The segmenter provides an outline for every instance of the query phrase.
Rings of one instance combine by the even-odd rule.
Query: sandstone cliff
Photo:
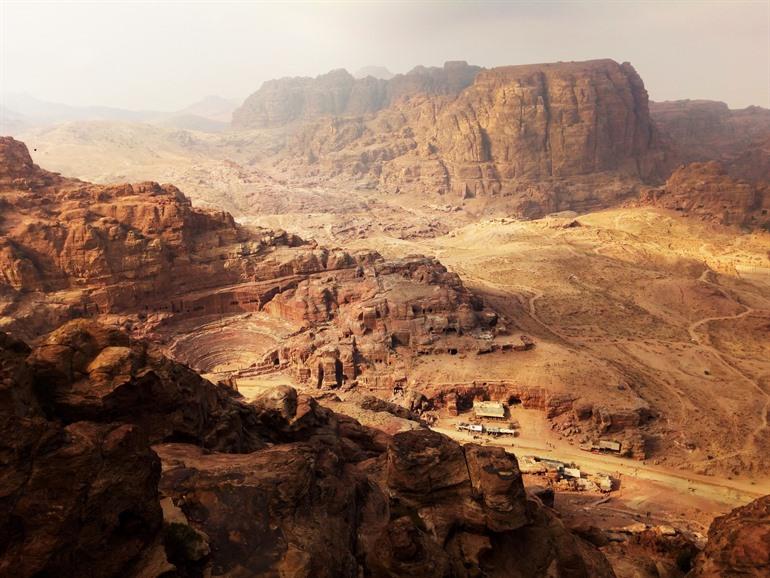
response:
[[[731,177],[724,166],[716,161],[702,163],[694,163],[678,168],[669,178],[663,187],[645,190],[641,197],[642,202],[675,210],[690,215],[722,224],[770,229],[770,184],[754,184]]]
[[[715,160],[722,162],[732,176],[753,182],[770,180],[770,110],[756,106],[739,109],[729,109],[725,103],[705,100],[681,100],[651,103],[650,110],[653,120],[670,143],[680,160],[686,163]]]
[[[647,94],[642,81],[630,63],[619,64],[610,60],[502,67],[479,72],[472,84],[455,95],[420,92],[401,98],[373,117],[338,115],[305,124],[290,141],[286,169],[331,177],[344,175],[392,193],[413,192],[425,195],[448,194],[457,200],[479,198],[505,198],[512,211],[529,217],[564,209],[584,210],[608,204],[633,192],[642,181],[655,182],[666,177],[669,162],[649,116]]]
[[[647,95],[640,77],[627,62],[621,65],[609,60],[587,62],[505,67],[483,72],[438,118],[433,138],[439,155],[447,166],[453,186],[466,195],[505,193],[514,181],[567,177],[607,171],[615,171],[644,179],[660,176],[655,156],[655,135],[649,119]]]
[[[0,477],[0,573],[21,576],[181,576],[220,575],[335,577],[514,576],[613,577],[607,561],[596,549],[569,532],[551,511],[526,497],[516,459],[499,448],[460,445],[439,434],[423,429],[390,437],[330,411],[285,386],[246,405],[236,394],[206,381],[163,357],[151,346],[91,322],[75,321],[54,332],[36,350],[0,333],[0,429],[5,466]]]
[[[368,76],[356,79],[344,69],[335,70],[315,78],[306,77],[284,78],[265,82],[259,90],[247,98],[241,107],[233,113],[233,128],[265,128],[282,126],[298,120],[308,120],[324,116],[339,115],[359,115],[377,112],[401,98],[422,93],[435,95],[446,94],[455,94],[470,84],[481,68],[462,62],[447,62],[443,68],[417,67],[406,74],[400,74],[386,80]]]

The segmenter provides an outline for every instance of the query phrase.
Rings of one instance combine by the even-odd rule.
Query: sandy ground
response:
[[[766,256],[770,238],[766,233],[743,234],[655,210],[626,207],[578,217],[579,227],[562,228],[569,219],[548,218],[529,222],[495,219],[467,225],[441,237],[413,241],[377,239],[365,240],[391,256],[417,252],[433,254],[462,277],[467,284],[524,331],[536,337],[541,351],[547,351],[548,368],[536,360],[525,367],[482,367],[486,361],[466,359],[461,374],[476,373],[478,378],[523,375],[531,384],[565,388],[587,398],[628,403],[615,389],[618,378],[628,384],[637,398],[660,412],[656,457],[696,472],[751,476],[766,481],[769,468],[767,414],[770,407],[770,262]],[[540,378],[529,370],[540,368]]]

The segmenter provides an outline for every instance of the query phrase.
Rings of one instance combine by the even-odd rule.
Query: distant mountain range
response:
[[[75,121],[111,121],[157,123],[169,127],[206,132],[219,132],[228,126],[233,111],[241,102],[236,99],[229,99],[218,96],[208,96],[178,111],[171,112],[147,110],[133,110],[100,106],[75,106],[42,100],[28,94],[20,93],[4,93],[0,101],[0,134],[14,134],[30,128]]]

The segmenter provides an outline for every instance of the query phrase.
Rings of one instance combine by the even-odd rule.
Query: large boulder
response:
[[[764,496],[747,505],[735,509],[723,516],[718,517],[712,522],[708,534],[708,540],[703,551],[696,559],[694,568],[688,576],[695,578],[704,578],[717,577],[723,578],[752,577],[756,578],[770,576],[770,496]]]
[[[0,507],[0,575],[29,576],[118,576],[154,543],[162,521],[157,487],[160,476],[160,462],[142,429],[132,424],[75,421],[66,425],[55,415],[48,415],[43,411],[44,404],[35,391],[33,373],[25,361],[30,349],[20,342],[0,332]]]
[[[86,319],[78,319],[67,323],[49,335],[31,354],[28,362],[36,390],[47,412],[68,423],[85,420],[100,422],[121,422],[138,424],[153,443],[165,441],[183,441],[196,443],[211,449],[240,452],[263,447],[263,443],[257,434],[258,426],[254,411],[224,388],[213,385],[185,366],[171,361],[145,342],[131,342],[126,334]]]

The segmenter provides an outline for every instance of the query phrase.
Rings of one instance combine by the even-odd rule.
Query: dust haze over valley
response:
[[[2,3],[0,128],[0,371],[3,472],[0,476],[0,576],[581,576],[676,577],[770,576],[770,3],[748,2],[360,3]]]

